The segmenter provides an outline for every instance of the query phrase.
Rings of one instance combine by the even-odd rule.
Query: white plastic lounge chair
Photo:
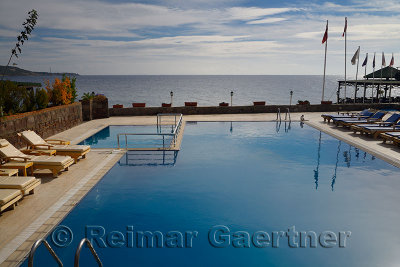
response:
[[[0,179],[0,189],[17,189],[21,191],[22,195],[30,194],[34,194],[34,189],[41,184],[41,183],[40,179],[36,179],[35,177],[29,176],[1,176]]]
[[[52,150],[56,150],[56,154],[59,155],[69,156],[73,158],[75,163],[76,163],[79,157],[85,158],[87,153],[90,151],[90,146],[86,145],[78,145],[58,144],[50,143],[43,139],[37,134],[33,131],[27,130],[18,134],[27,144],[29,148],[34,149],[38,149],[42,150],[45,149]],[[66,141],[57,140],[60,142],[64,142]],[[56,140],[51,141],[55,142]]]
[[[74,163],[74,160],[69,156],[51,156],[39,155],[41,156],[33,155],[27,155],[23,153],[16,148],[5,139],[0,139],[0,157],[6,161],[23,162],[33,162],[33,169],[50,169],[56,178],[61,170],[68,170],[68,167]]]
[[[0,212],[4,211],[6,209],[11,206],[13,210],[16,205],[17,205],[17,201],[21,199],[22,198],[22,194],[20,190],[14,189],[0,189]]]

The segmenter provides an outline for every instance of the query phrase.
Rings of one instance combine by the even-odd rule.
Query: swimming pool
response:
[[[133,242],[111,249],[113,237],[105,240],[107,248],[101,248],[96,240],[93,244],[105,266],[124,266],[128,265],[145,266],[225,266],[229,265],[262,266],[373,266],[393,265],[400,262],[400,239],[397,234],[400,215],[398,211],[400,181],[398,169],[381,160],[308,126],[300,127],[297,123],[277,131],[277,124],[269,122],[201,122],[186,125],[180,153],[176,155],[174,164],[135,164],[142,161],[129,160],[127,154],[115,165],[61,223],[73,230],[74,236],[72,244],[65,248],[55,248],[66,266],[72,266],[75,249],[86,230],[105,231],[106,236],[115,231],[123,233],[126,241],[133,236]],[[351,235],[347,237],[345,247],[340,247],[339,239],[332,248],[324,248],[318,240],[314,249],[310,242],[303,247],[291,248],[295,244],[282,235],[279,245],[271,243],[275,231],[279,237],[280,232],[293,233],[293,225],[297,231],[315,232],[318,239],[328,231],[346,237],[347,232],[351,231]],[[144,231],[160,232],[164,239],[163,247],[155,248],[142,247],[137,234]],[[267,247],[257,247],[263,239],[249,241],[249,249],[242,237],[249,233],[250,238],[259,237],[263,231],[272,237]],[[53,261],[42,246],[35,257],[35,265],[40,266]],[[184,241],[183,248],[167,248],[181,245],[167,242],[169,234],[179,236],[178,232],[182,234]],[[81,257],[81,266],[95,265],[95,261],[85,248]],[[227,228],[236,234],[227,243]],[[192,234],[192,243],[186,244],[187,231]],[[158,245],[156,238],[154,246]]]

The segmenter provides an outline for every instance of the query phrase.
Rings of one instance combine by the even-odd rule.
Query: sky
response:
[[[348,16],[347,41],[347,77],[355,76],[356,66],[351,65],[350,60],[357,48],[361,47],[360,59],[361,64],[367,52],[370,56],[366,71],[371,72],[372,54],[376,52],[378,66],[384,51],[387,64],[394,52],[395,67],[400,66],[400,37],[400,0],[351,1],[255,0],[86,0],[0,0],[0,65],[6,64],[29,10],[36,9],[39,14],[38,23],[29,40],[23,45],[20,57],[11,61],[19,67],[35,71],[71,72],[89,75],[226,75],[323,75],[324,47],[321,43],[327,20],[329,20],[329,30],[327,62],[327,74],[344,75],[344,41],[342,37],[344,18]]]

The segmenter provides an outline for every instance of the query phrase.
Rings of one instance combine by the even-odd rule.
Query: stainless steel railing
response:
[[[117,139],[118,149],[124,148],[125,149],[141,149],[146,150],[152,148],[161,149],[171,149],[171,147],[176,145],[178,136],[182,127],[183,118],[182,114],[168,113],[170,114],[157,114],[157,133],[123,133],[117,134]],[[169,133],[161,133],[162,119],[165,116],[174,116],[174,122],[172,131]],[[135,137],[136,143],[129,142],[128,137]],[[124,137],[125,145],[121,147],[121,137]],[[153,137],[142,139],[137,137]],[[137,141],[141,140],[141,142]]]
[[[98,266],[102,267],[103,265],[99,257],[90,241],[86,238],[83,238],[80,242],[77,248],[75,255],[74,263],[74,267],[79,267],[79,264],[80,254],[84,244],[87,244],[88,247],[95,259],[98,264]]]
[[[28,266],[31,267],[33,267],[33,262],[35,253],[37,248],[43,243],[49,252],[55,260],[60,267],[64,266],[63,265],[61,261],[54,251],[51,247],[49,243],[46,240],[42,239],[38,239],[33,245],[29,254],[28,262]]]

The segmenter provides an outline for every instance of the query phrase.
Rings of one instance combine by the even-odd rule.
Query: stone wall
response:
[[[89,121],[93,119],[95,119],[108,118],[109,116],[108,99],[104,97],[104,98],[100,99],[96,99],[96,98],[89,100],[85,100],[81,101],[82,105],[83,120],[85,121]]]
[[[221,107],[217,106],[183,107],[171,107],[167,108],[159,107],[135,108],[109,108],[109,116],[138,116],[155,115],[159,113],[181,113],[185,115],[206,114],[229,114],[252,113],[276,113],[279,107],[282,113],[284,113],[288,107],[291,112],[324,112],[347,111],[355,111],[368,108],[383,109],[396,109],[400,110],[400,104],[384,104],[377,103],[371,104],[343,104],[321,105],[277,105],[255,106],[235,106]]]
[[[42,110],[24,113],[5,117],[0,120],[0,138],[4,138],[14,145],[19,148],[25,146],[25,144],[17,135],[17,133],[26,130],[33,130],[41,136],[45,138],[63,131],[82,123],[82,107],[80,102],[67,105],[59,106],[48,108]]]

